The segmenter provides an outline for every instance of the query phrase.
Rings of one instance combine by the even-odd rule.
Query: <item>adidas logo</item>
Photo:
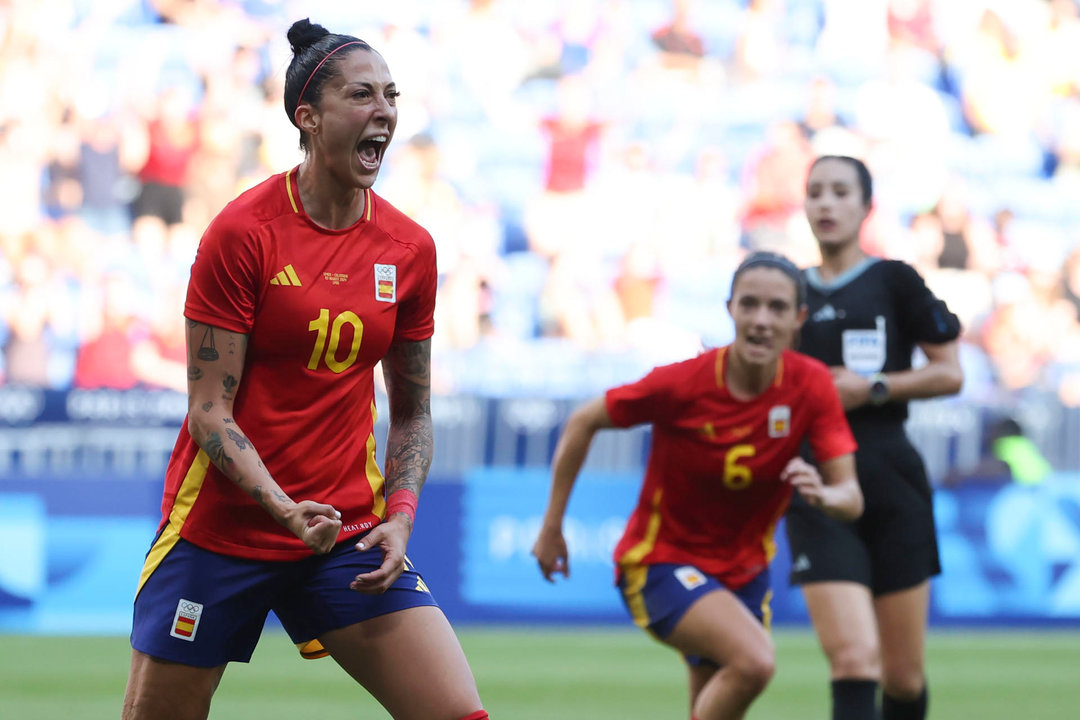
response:
[[[834,320],[842,316],[842,313],[838,314],[831,304],[826,304],[812,315],[812,320],[816,322],[821,322]]]
[[[270,285],[294,286],[298,287],[303,285],[300,280],[292,265],[288,263],[275,277],[270,280]]]
[[[792,565],[792,572],[803,572],[809,570],[811,566],[810,561],[806,554],[799,554]]]

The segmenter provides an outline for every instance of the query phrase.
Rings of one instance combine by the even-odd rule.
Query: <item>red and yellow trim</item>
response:
[[[716,388],[721,389],[725,388],[724,371],[724,364],[728,345],[719,349],[717,352],[714,368]]]
[[[293,212],[299,214],[300,210],[298,202],[299,192],[298,187],[294,194],[293,186],[292,175],[296,168],[292,168],[285,173],[285,183],[287,195]],[[373,193],[369,187],[364,190],[364,206],[363,222],[369,222],[373,215]]]
[[[642,592],[647,577],[648,567],[640,562],[655,548],[661,525],[660,507],[663,493],[663,489],[657,489],[653,496],[651,510],[645,536],[618,559],[618,565],[626,580],[623,593],[629,610],[635,623],[644,629],[648,629],[649,619]]]
[[[291,174],[295,168],[294,168],[287,171],[285,175],[285,182],[288,198],[291,206],[294,213],[299,213],[299,209],[292,189]]]
[[[364,190],[365,209],[363,217],[364,222],[368,222],[371,220],[373,212],[373,194],[370,188]]]
[[[209,458],[205,451],[200,450],[194,458],[174,500],[168,521],[147,555],[137,588],[136,597],[149,578],[180,539],[180,532],[199,494],[210,465]]]
[[[725,387],[724,372],[726,353],[730,346],[725,346],[718,350],[714,368],[716,387],[721,390]],[[772,383],[774,387],[780,387],[783,381],[784,367],[783,357],[782,355],[777,358],[776,372]]]

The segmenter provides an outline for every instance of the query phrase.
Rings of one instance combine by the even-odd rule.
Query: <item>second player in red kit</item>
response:
[[[690,678],[690,702],[694,720],[740,719],[774,673],[774,652],[768,632],[768,570],[775,526],[796,490],[813,505],[841,519],[857,517],[863,508],[852,455],[856,447],[826,367],[788,348],[806,316],[804,287],[798,269],[787,259],[771,253],[753,253],[741,263],[734,276],[728,308],[736,324],[735,342],[679,363],[657,368],[637,382],[614,388],[577,409],[569,419],[554,453],[550,499],[533,552],[546,579],[557,573],[570,574],[569,555],[562,528],[569,497],[597,430],[648,423],[652,425],[652,446],[638,503],[614,552],[617,581],[624,602],[635,623],[684,655]],[[820,472],[798,457],[801,442],[807,439],[821,467]]]

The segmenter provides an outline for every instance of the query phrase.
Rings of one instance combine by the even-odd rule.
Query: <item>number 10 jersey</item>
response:
[[[432,336],[437,274],[434,241],[424,229],[368,189],[363,218],[348,228],[333,231],[316,225],[302,209],[294,170],[269,178],[231,202],[206,229],[193,265],[185,309],[187,319],[248,336],[243,374],[234,400],[234,418],[282,489],[295,501],[308,500],[331,504],[342,513],[342,541],[376,526],[384,512],[383,477],[375,459],[373,369],[394,342],[422,341]],[[212,465],[187,432],[186,424],[181,430],[167,470],[162,523],[192,543],[224,554],[266,560],[293,560],[311,555],[304,544]]]

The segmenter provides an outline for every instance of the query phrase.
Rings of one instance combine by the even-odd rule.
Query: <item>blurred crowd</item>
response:
[[[993,404],[1030,393],[1055,393],[1066,406],[1080,406],[1080,172],[1080,19],[1077,0],[552,0],[540,4],[499,0],[396,0],[390,3],[278,0],[0,0],[0,382],[45,387],[185,387],[182,303],[190,264],[206,222],[240,191],[299,162],[298,135],[282,109],[282,87],[289,54],[284,31],[300,17],[364,38],[385,56],[402,93],[397,136],[375,190],[429,229],[438,244],[440,280],[433,362],[437,392],[580,396],[732,338],[725,308],[732,270],[748,249],[780,249],[804,266],[815,263],[818,251],[801,211],[806,171],[818,153],[864,157],[875,176],[875,207],[862,239],[870,252],[910,261],[962,319],[967,400]]]

